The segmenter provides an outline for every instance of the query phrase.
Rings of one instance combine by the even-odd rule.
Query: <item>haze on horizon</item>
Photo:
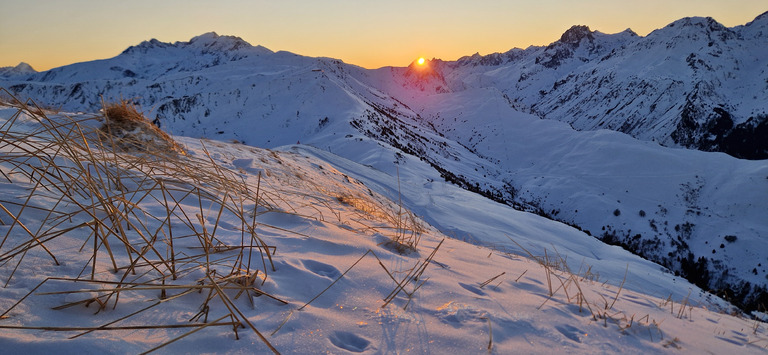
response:
[[[134,1],[126,2],[107,0],[97,2],[85,0],[59,1],[33,0],[5,0],[0,5],[0,67],[26,62],[39,71],[74,63],[114,57],[128,47],[153,38],[166,42],[184,41],[206,32],[238,36],[254,45],[261,45],[275,51],[286,50],[300,55],[330,57],[367,68],[387,66],[404,66],[420,57],[451,60],[478,52],[484,54],[551,43],[573,25],[581,24],[605,33],[617,33],[629,28],[643,36],[683,17],[708,16],[729,27],[746,24],[767,10],[764,0],[742,0],[726,2],[719,0],[666,0],[624,1],[588,0],[577,2],[564,0],[510,1],[485,0],[474,2],[451,0],[377,1],[332,0],[326,1],[298,0],[279,2],[269,1],[223,0],[214,4],[198,0]]]

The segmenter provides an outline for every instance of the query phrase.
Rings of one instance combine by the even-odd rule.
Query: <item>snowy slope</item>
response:
[[[622,118],[649,116],[646,94],[653,95],[659,111],[669,112],[669,117],[638,121],[637,131],[628,133],[659,141],[678,127],[675,110],[686,106],[678,99],[700,79],[741,85],[723,97],[744,113],[762,109],[760,98],[767,91],[758,89],[763,47],[748,48],[744,41],[764,41],[765,15],[748,24],[729,30],[708,19],[684,19],[642,38],[629,31],[608,35],[575,26],[553,45],[482,57],[472,56],[455,62],[431,61],[425,66],[367,70],[327,58],[309,58],[249,45],[237,37],[206,34],[186,42],[166,43],[152,40],[130,48],[115,58],[63,67],[23,78],[10,78],[0,83],[21,96],[34,98],[44,105],[75,111],[96,111],[104,99],[129,98],[145,108],[159,126],[173,134],[240,142],[252,146],[272,148],[299,142],[380,169],[417,157],[437,172],[437,176],[414,181],[417,187],[441,179],[499,202],[578,227],[597,238],[621,246],[662,265],[705,288],[720,292],[745,309],[754,309],[766,300],[765,248],[768,225],[764,219],[768,174],[764,162],[740,160],[723,155],[667,148],[607,130],[575,132],[569,125],[584,129],[617,128]],[[692,52],[723,64],[715,70],[693,68],[680,56]],[[523,111],[573,114],[576,121],[541,120]],[[425,191],[418,189],[404,199],[412,209],[426,208]],[[728,71],[729,55],[750,63],[737,73]],[[641,99],[645,104],[628,104],[620,110],[602,106],[606,100],[613,104]],[[599,112],[605,124],[580,127]],[[754,97],[735,95],[745,88],[756,91]],[[668,48],[669,61],[658,56],[660,47]],[[680,95],[669,95],[672,86],[680,88]],[[749,80],[741,80],[745,70],[752,70]],[[605,91],[605,101],[591,93]],[[736,124],[747,122],[733,113]],[[451,232],[453,227],[445,224],[443,232]],[[713,39],[712,49],[702,41]]]
[[[0,109],[0,125],[6,138],[0,165],[4,178],[0,199],[18,222],[0,225],[6,237],[0,251],[2,276],[8,285],[0,290],[0,345],[11,353],[140,353],[160,347],[160,353],[268,353],[271,346],[280,353],[515,353],[656,353],[665,352],[764,353],[768,343],[765,324],[729,315],[727,305],[649,262],[616,247],[606,246],[578,230],[493,202],[443,181],[429,165],[414,157],[403,157],[398,170],[378,159],[382,171],[303,144],[273,151],[224,142],[176,137],[188,154],[156,162],[131,152],[99,160],[104,148],[94,140],[88,150],[80,150],[68,140],[66,153],[50,141],[78,123],[86,138],[99,123],[94,115],[71,115],[75,120],[49,114],[53,121],[39,120],[37,113]],[[121,231],[141,248],[128,253],[112,248],[118,270],[113,269],[106,244],[98,246],[99,257],[93,261],[90,243],[97,238],[87,224],[94,216],[77,204],[92,205],[93,191],[80,191],[62,198],[51,183],[81,169],[74,156],[89,170],[121,179],[101,186],[98,193],[125,198],[116,207],[133,206],[120,223],[147,227],[158,235],[149,243],[140,237],[141,229]],[[421,230],[417,251],[401,254],[383,244],[394,235],[393,216],[406,216],[395,201],[384,197],[401,191],[403,196],[430,198],[432,202],[409,201],[436,226],[472,235],[472,245],[446,236],[420,219],[410,219],[407,227]],[[238,293],[246,281],[225,281],[245,270],[233,270],[246,229],[237,206],[254,211],[256,235],[274,250],[270,263],[254,262],[258,282]],[[34,226],[42,221],[44,243],[57,258],[58,266],[20,225]],[[175,255],[176,271],[155,260],[163,257],[152,249]],[[49,169],[52,178],[34,184],[34,167]],[[214,251],[202,255],[197,243],[210,239],[218,242]],[[391,277],[409,281],[395,298],[386,296],[397,287]],[[56,161],[55,168],[27,158],[29,153]],[[117,298],[105,298],[115,286],[113,282],[127,282]],[[414,266],[426,265],[418,278],[406,277]],[[431,178],[426,197],[417,181]],[[27,195],[26,209],[10,202]],[[57,131],[43,130],[43,125],[58,122]],[[43,281],[47,277],[81,278],[78,282],[64,279]],[[108,225],[109,219],[97,209],[93,212]],[[25,244],[28,252],[9,255]],[[238,321],[244,326],[233,330],[229,321]],[[107,234],[114,247],[121,241]],[[171,165],[194,168],[174,171]],[[122,266],[134,264],[135,274]],[[475,214],[488,217],[479,224]],[[53,216],[40,212],[53,207]],[[232,182],[237,188],[220,190]],[[392,155],[397,151],[378,146]]]
[[[429,136],[426,128],[422,132],[435,149],[419,149],[418,141],[394,129],[392,135],[386,130],[371,136],[416,155],[425,161],[449,172],[442,174],[442,178],[501,202],[576,226],[606,242],[619,245],[663,265],[705,288],[722,291],[739,304],[748,307],[756,306],[765,299],[766,272],[765,237],[768,233],[764,212],[768,207],[768,166],[764,162],[741,160],[725,155],[661,147],[653,143],[638,141],[620,133],[610,131],[578,132],[559,122],[539,119],[513,110],[503,95],[491,88],[450,93],[427,94],[411,99],[424,107],[418,116],[443,134]],[[337,153],[371,165],[376,164],[356,154]],[[411,196],[423,196],[429,192],[416,190]],[[443,143],[456,150],[439,150]],[[431,203],[423,201],[425,210]]]

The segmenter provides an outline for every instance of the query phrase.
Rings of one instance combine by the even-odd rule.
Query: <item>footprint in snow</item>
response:
[[[548,293],[546,288],[540,283],[536,280],[530,280],[534,282],[530,282],[522,281],[514,283],[515,287],[520,289],[526,291],[536,294],[542,295],[542,294],[546,295]]]
[[[243,169],[246,169],[251,167],[253,162],[253,159],[234,159],[232,162],[235,167]]]
[[[455,302],[451,301],[437,308],[437,317],[442,321],[457,327],[466,322],[479,322],[484,318],[488,317],[488,312],[463,303]]]
[[[371,342],[364,338],[355,334],[349,332],[339,331],[335,331],[328,337],[332,344],[342,349],[352,352],[362,352],[369,348]]]
[[[318,275],[332,279],[335,279],[341,276],[341,272],[333,266],[320,262],[312,260],[302,260],[302,264],[310,271]]]
[[[458,284],[463,288],[479,296],[484,296],[486,295],[484,291],[483,291],[479,288],[473,285],[463,283],[459,282]]]
[[[231,162],[236,168],[241,169],[251,174],[257,175],[260,170],[262,169],[254,168],[253,165],[253,159],[235,159]]]
[[[572,326],[568,325],[562,325],[554,327],[566,337],[574,342],[581,343],[581,338],[584,332]]]
[[[733,339],[727,338],[724,336],[720,336],[718,335],[714,337],[718,339],[719,339],[738,346],[744,346],[746,342],[742,341],[737,340],[739,339]]]

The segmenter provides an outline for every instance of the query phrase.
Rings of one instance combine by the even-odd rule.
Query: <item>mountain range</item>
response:
[[[165,43],[153,39],[129,48],[114,58],[74,64],[38,73],[24,66],[0,69],[0,85],[18,97],[69,112],[99,110],[104,101],[127,99],[145,108],[156,125],[176,135],[236,141],[248,145],[271,148],[300,143],[322,152],[388,171],[398,165],[404,182],[415,188],[401,197],[403,203],[443,232],[473,240],[475,231],[459,229],[441,217],[429,194],[433,178],[409,173],[408,164],[425,164],[447,181],[497,202],[562,222],[608,243],[619,245],[750,311],[768,303],[768,258],[766,251],[768,195],[768,147],[768,16],[767,12],[746,25],[728,28],[709,18],[684,18],[642,37],[629,30],[616,34],[604,34],[580,25],[570,28],[553,44],[482,56],[477,54],[454,61],[430,60],[426,64],[368,70],[330,58],[312,58],[252,45],[237,37],[207,33],[185,42]],[[485,231],[482,240],[505,238],[504,231]]]

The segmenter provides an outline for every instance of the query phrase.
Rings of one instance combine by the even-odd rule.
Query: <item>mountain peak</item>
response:
[[[704,29],[708,31],[716,31],[729,30],[725,26],[721,24],[711,17],[686,17],[679,20],[673,22],[667,26],[667,28],[678,27],[687,28],[691,27],[700,28]]]
[[[187,44],[191,45],[219,50],[227,50],[231,51],[240,49],[241,48],[245,48],[252,47],[250,43],[246,42],[242,38],[234,36],[221,36],[212,31],[192,38]]]
[[[571,27],[571,28],[564,32],[560,39],[562,43],[576,44],[580,43],[583,38],[593,39],[592,31],[590,30],[588,26],[582,25],[575,25]]]
[[[199,48],[203,48],[205,52],[212,51],[236,51],[242,49],[257,49],[260,54],[272,53],[272,51],[262,46],[255,46],[255,47],[248,42],[237,36],[224,35],[220,35],[215,32],[211,31],[198,36],[194,37],[188,42],[182,44],[193,46]]]
[[[628,35],[632,37],[639,37],[639,35],[634,31],[630,28],[628,28],[623,31],[619,33]]]
[[[21,62],[14,67],[4,67],[0,68],[0,76],[13,76],[18,75],[33,74],[38,72],[27,63]]]
[[[193,37],[188,43],[192,44],[193,43],[208,43],[212,42],[223,36],[218,35],[215,31],[210,31],[212,32],[207,32],[197,36]]]
[[[18,65],[13,68],[14,71],[21,73],[34,73],[38,72],[36,70],[32,68],[32,66],[27,63],[21,61]]]
[[[186,42],[180,42],[170,43],[162,42],[154,38],[148,41],[143,41],[138,45],[129,47],[122,54],[129,54],[135,52],[145,54],[150,50],[161,48],[173,47],[182,48],[189,48],[197,50],[201,50],[205,53],[216,52],[224,52],[237,51],[243,49],[249,49],[255,51],[257,55],[274,53],[270,50],[261,46],[253,46],[249,43],[241,38],[236,36],[220,35],[212,31],[194,37]]]
[[[143,41],[137,45],[128,47],[127,49],[122,52],[122,54],[129,54],[134,52],[145,53],[150,49],[167,47],[171,45],[170,43],[162,42],[154,38],[153,38],[148,41]]]
[[[683,41],[677,40],[678,44],[687,41],[707,41],[709,46],[735,39],[740,35],[735,31],[721,24],[711,17],[687,17],[673,22],[661,29],[653,31],[648,37],[653,38],[659,36],[668,38],[665,40],[671,40],[675,38],[687,38]]]

